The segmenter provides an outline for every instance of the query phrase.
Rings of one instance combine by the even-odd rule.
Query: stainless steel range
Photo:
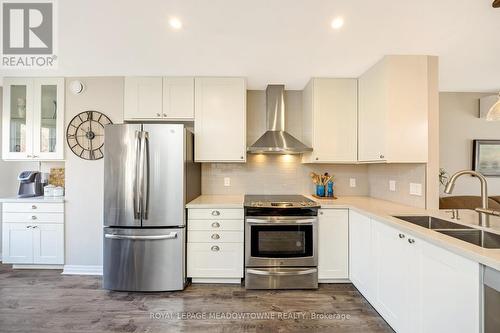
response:
[[[317,219],[319,204],[303,196],[297,195],[246,195],[245,202],[245,285],[247,289],[314,289],[318,288],[317,253]]]

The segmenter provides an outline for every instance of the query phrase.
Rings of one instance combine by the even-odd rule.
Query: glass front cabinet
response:
[[[3,160],[64,160],[64,78],[4,78],[3,99],[2,156]]]

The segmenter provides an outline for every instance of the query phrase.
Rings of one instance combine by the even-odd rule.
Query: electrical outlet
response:
[[[356,178],[350,178],[349,182],[349,186],[353,188],[356,187]]]
[[[410,183],[410,192],[409,190],[410,195],[421,196],[422,196],[422,184],[418,183]]]
[[[395,192],[396,190],[396,181],[394,180],[389,180],[389,189],[391,192]]]
[[[230,177],[224,177],[224,186],[227,187],[231,186],[231,181]]]

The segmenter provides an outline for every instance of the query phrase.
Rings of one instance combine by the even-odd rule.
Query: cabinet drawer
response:
[[[188,219],[214,219],[218,220],[225,219],[244,219],[244,209],[219,209],[213,208],[215,209],[188,209]]]
[[[187,276],[194,278],[243,278],[243,243],[215,243],[187,243]]]
[[[3,212],[3,222],[26,223],[53,223],[60,224],[64,223],[64,213],[39,213],[35,212],[31,213],[19,213]]]
[[[187,224],[188,230],[212,231],[216,231],[220,230],[227,231],[244,231],[244,220],[193,220],[189,219]]]
[[[31,212],[54,213],[64,213],[64,203],[38,203],[34,202],[30,203],[26,203],[3,203],[3,212]]]
[[[244,242],[244,237],[243,232],[239,231],[188,231],[188,243],[205,242],[210,242],[231,243],[240,243]]]

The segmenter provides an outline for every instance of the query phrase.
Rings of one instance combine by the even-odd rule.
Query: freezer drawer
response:
[[[185,269],[185,228],[137,229],[104,228],[104,250],[103,285],[105,289],[124,291],[162,291],[183,290],[186,282]]]

